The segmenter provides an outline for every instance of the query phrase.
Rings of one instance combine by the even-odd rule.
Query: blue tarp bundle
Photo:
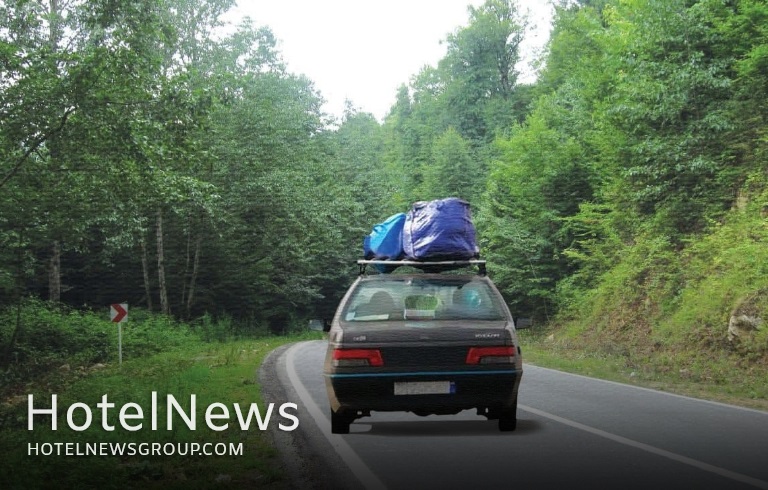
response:
[[[364,256],[366,259],[389,260],[400,260],[403,256],[403,229],[406,219],[406,213],[399,213],[389,217],[383,222],[375,225],[371,233],[364,238]]]
[[[459,198],[448,198],[431,201],[422,201],[414,203],[411,210],[407,213],[402,234],[403,242],[403,250],[406,258],[410,260],[426,261],[433,260],[468,260],[479,256],[479,249],[476,242],[476,231],[472,221],[469,203]]]

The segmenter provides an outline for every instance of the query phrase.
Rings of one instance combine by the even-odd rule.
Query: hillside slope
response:
[[[716,391],[741,397],[766,400],[768,392],[768,298],[768,190],[764,187],[742,195],[723,221],[711,223],[708,232],[691,239],[682,250],[677,250],[660,236],[641,237],[625,250],[617,265],[603,275],[598,285],[561,314],[548,329],[545,345],[559,353],[569,352],[575,357],[616,356],[632,376],[646,379],[700,383],[714,387]]]

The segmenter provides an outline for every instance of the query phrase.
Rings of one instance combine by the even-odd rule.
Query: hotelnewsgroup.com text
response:
[[[106,443],[59,442],[55,443],[27,443],[27,452],[29,456],[166,456],[243,456],[243,443],[198,443],[194,442],[142,443],[129,442],[125,443]]]

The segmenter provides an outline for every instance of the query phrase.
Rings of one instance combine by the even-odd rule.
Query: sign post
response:
[[[122,322],[127,321],[128,303],[110,304],[110,320],[114,323],[118,323],[118,342],[119,360],[119,364],[122,365]]]

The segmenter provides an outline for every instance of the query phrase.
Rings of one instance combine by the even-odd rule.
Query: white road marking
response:
[[[735,472],[675,453],[617,435],[534,408],[520,404],[518,407],[528,412],[613,441],[685,464],[737,481],[751,485],[759,488],[768,490],[768,482],[739,473]]]
[[[289,348],[286,354],[286,368],[289,379],[299,397],[321,431],[326,437],[337,453],[367,489],[386,489],[386,487],[362,460],[357,454],[343,439],[341,435],[331,434],[331,426],[330,421],[312,398],[296,372],[294,361],[295,352],[304,343],[299,343]]]
[[[591,381],[623,387],[630,387],[636,390],[645,391],[664,396],[690,400],[700,403],[712,405],[763,415],[768,417],[768,412],[762,410],[739,406],[716,401],[701,399],[660,390],[638,386],[631,384],[614,381],[595,378],[579,374],[562,371],[550,368],[547,368],[530,364],[526,364],[524,369],[540,370],[583,379]]]

